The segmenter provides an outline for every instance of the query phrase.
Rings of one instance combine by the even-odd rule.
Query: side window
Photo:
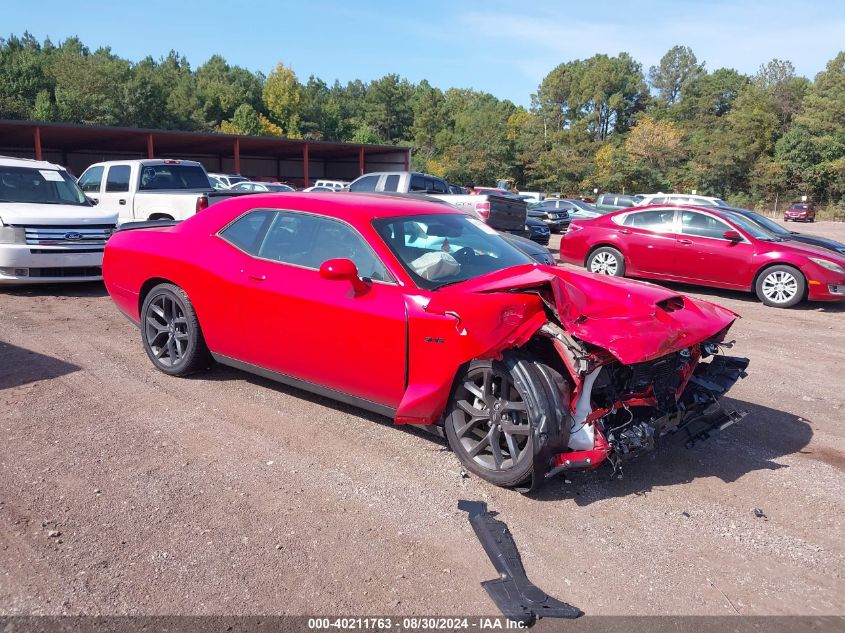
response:
[[[131,170],[130,166],[126,165],[117,165],[109,167],[107,174],[105,192],[128,192]]]
[[[681,221],[681,232],[686,235],[711,238],[724,239],[723,235],[725,231],[732,230],[730,226],[719,220],[710,216],[699,213],[688,211],[683,211]]]
[[[659,196],[661,197],[656,197],[650,200],[648,204],[667,204],[667,198],[664,196]]]
[[[258,257],[317,270],[328,259],[342,258],[351,260],[356,266],[361,277],[382,281],[390,281],[391,277],[370,247],[356,231],[342,222],[328,218],[308,214],[279,211],[276,216],[259,249]]]
[[[674,228],[674,210],[655,210],[632,213],[627,216],[624,221],[624,225],[662,233],[672,232]]]
[[[438,193],[449,193],[446,184],[442,180],[434,179],[430,181],[430,185],[429,190]]]
[[[398,191],[399,181],[399,175],[394,174],[386,177],[386,178],[383,190],[385,191],[394,192]]]
[[[219,233],[220,237],[239,249],[252,255],[257,255],[261,242],[274,215],[274,211],[262,210],[264,211],[251,211],[240,217]]]
[[[83,192],[99,193],[102,178],[104,170],[104,166],[95,166],[85,171],[78,181],[78,184]]]
[[[380,176],[376,175],[371,175],[369,176],[365,176],[359,179],[350,186],[350,191],[355,192],[374,192]]]
[[[413,175],[411,178],[409,191],[414,192],[427,191],[426,179],[419,175]]]

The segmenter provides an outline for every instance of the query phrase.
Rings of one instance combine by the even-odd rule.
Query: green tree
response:
[[[797,118],[796,123],[803,126],[813,133],[818,135],[833,134],[845,129],[845,50],[827,64],[826,69],[816,75],[814,83],[810,88],[803,102],[802,114]]]
[[[438,153],[437,135],[444,127],[449,125],[447,118],[446,103],[442,91],[431,86],[428,81],[424,80],[415,87],[411,103],[413,114],[413,122],[410,132],[413,142],[413,158],[417,167],[423,169]]]
[[[56,121],[58,118],[58,112],[56,107],[51,98],[50,93],[46,90],[42,90],[37,94],[30,116],[31,119],[37,121]]]
[[[673,46],[661,59],[658,66],[652,66],[649,71],[649,79],[651,84],[658,92],[658,100],[663,106],[668,107],[677,103],[681,98],[684,92],[692,89],[705,74],[703,63],[699,64],[695,55],[689,47],[679,46]]]
[[[254,136],[262,134],[262,124],[259,113],[249,104],[244,103],[238,106],[231,120],[228,120],[221,123],[220,130],[225,133],[232,134],[252,135]]]
[[[196,69],[196,95],[199,101],[203,119],[207,126],[212,127],[218,126],[223,120],[231,118],[238,107],[245,102],[257,110],[261,107],[263,76],[237,66],[230,66],[221,55],[214,55],[205,63]]]
[[[570,127],[583,129],[591,140],[604,140],[611,134],[625,132],[632,122],[635,114],[645,109],[648,97],[647,89],[640,65],[626,53],[620,53],[616,58],[601,54],[584,61],[578,60],[559,65],[545,77],[539,88],[537,98],[538,109],[546,124],[546,131],[560,131]]]
[[[30,33],[26,32],[20,38],[13,35],[6,39],[0,38],[0,118],[18,119],[27,117],[34,106],[38,95],[43,91],[52,92],[53,83],[46,70],[53,47],[48,41],[42,46]]]
[[[65,41],[56,51],[48,71],[55,84],[54,90],[56,106],[61,120],[69,122],[104,125],[123,125],[128,123],[124,109],[121,88],[130,76],[130,66],[128,62],[112,54],[110,48],[100,48],[92,54],[78,39],[72,38]]]
[[[283,134],[291,138],[297,138],[301,137],[300,124],[300,111],[302,96],[302,89],[292,68],[285,66],[282,62],[278,62],[275,69],[271,72],[264,83],[263,92],[263,102],[267,109],[270,120],[281,128]]]
[[[380,142],[396,142],[410,139],[410,131],[414,118],[411,102],[413,89],[408,81],[395,74],[390,74],[372,82],[367,86],[364,98],[364,122],[378,134]]]

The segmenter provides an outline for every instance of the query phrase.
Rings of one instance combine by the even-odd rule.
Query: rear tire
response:
[[[591,253],[586,262],[586,269],[591,272],[598,274],[602,274],[621,277],[625,276],[625,260],[623,254],[615,248],[611,247],[600,247]]]
[[[565,384],[555,370],[520,352],[507,351],[502,361],[473,361],[458,378],[445,416],[445,431],[450,446],[466,470],[498,486],[515,487],[530,481],[534,473],[535,457],[545,446],[551,433],[564,445],[568,440],[569,427],[564,425],[565,411],[561,403],[569,390],[559,391]],[[563,425],[565,437],[555,431]]]
[[[758,277],[755,283],[755,291],[759,299],[767,306],[782,308],[788,308],[794,306],[804,299],[806,288],[806,281],[802,273],[797,269],[788,265],[775,265],[763,271]]]
[[[141,329],[143,346],[148,356],[157,369],[169,375],[182,376],[207,368],[213,361],[205,342],[196,313],[185,291],[173,284],[163,283],[152,288],[145,298],[141,310]]]

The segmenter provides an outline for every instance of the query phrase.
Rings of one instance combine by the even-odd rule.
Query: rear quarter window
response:
[[[632,213],[627,216],[623,223],[625,225],[657,232],[672,232],[674,228],[674,210],[655,210]]]

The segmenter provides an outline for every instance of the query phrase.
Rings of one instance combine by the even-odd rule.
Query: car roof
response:
[[[467,214],[447,203],[434,199],[424,199],[406,194],[392,195],[354,192],[286,192],[282,193],[264,193],[233,199],[233,202],[240,202],[247,208],[271,208],[309,211],[352,222],[362,222],[366,223],[375,218],[397,217],[410,215],[437,214]]]
[[[650,204],[640,206],[628,207],[606,214],[607,217],[650,210],[691,210],[713,214],[722,217],[726,217],[725,212],[729,212],[734,209],[723,207],[686,204]],[[728,215],[726,219],[730,219]]]
[[[36,169],[55,170],[65,170],[65,168],[59,165],[51,163],[47,161],[42,161],[30,159],[7,156],[0,156],[0,166],[9,167],[24,167]]]

